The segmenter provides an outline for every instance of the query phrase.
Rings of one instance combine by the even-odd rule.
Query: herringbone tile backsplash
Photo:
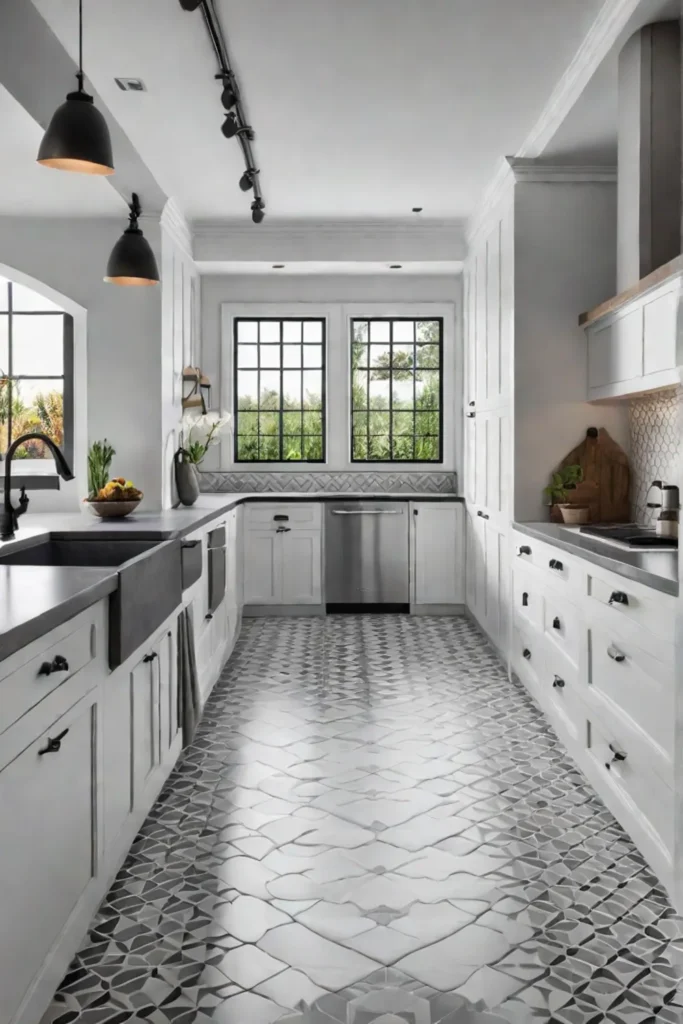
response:
[[[457,474],[449,472],[393,472],[381,471],[301,472],[228,472],[218,471],[200,473],[201,490],[205,492],[295,492],[310,493],[331,492],[350,493],[457,493]]]

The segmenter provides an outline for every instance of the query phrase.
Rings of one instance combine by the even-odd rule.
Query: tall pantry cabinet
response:
[[[511,617],[511,523],[549,519],[542,494],[550,473],[591,425],[605,426],[619,443],[628,443],[626,418],[621,408],[588,404],[586,338],[577,321],[580,313],[614,294],[616,283],[616,174],[614,169],[549,166],[527,160],[510,160],[496,197],[476,221],[465,270],[464,482],[467,507],[467,606],[502,655],[507,660]]]

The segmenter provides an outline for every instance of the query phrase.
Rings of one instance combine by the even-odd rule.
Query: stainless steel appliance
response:
[[[655,525],[655,529],[658,536],[668,538],[678,538],[678,533],[680,502],[679,488],[675,485],[668,484],[659,480],[654,480],[651,484],[647,495],[654,489],[658,489],[662,499],[658,502],[648,502],[647,507],[651,509],[660,509],[659,514]]]
[[[626,524],[613,524],[581,526],[580,533],[611,541],[617,541],[632,547],[668,547],[677,546],[677,538],[658,535],[654,529],[641,526],[637,524],[630,523]]]
[[[209,589],[208,598],[208,611],[207,618],[211,618],[225,596],[226,584],[226,528],[221,526],[208,533],[208,585]]]
[[[407,502],[356,500],[330,503],[326,506],[325,542],[326,566],[326,602],[328,611],[409,611],[409,518]]]

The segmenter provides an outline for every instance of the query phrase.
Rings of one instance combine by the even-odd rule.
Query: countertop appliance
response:
[[[325,540],[326,567],[325,571],[327,611],[334,612],[409,611],[409,516],[408,503],[404,501],[390,501],[355,500],[333,502],[326,506]]]
[[[652,548],[677,546],[677,538],[658,535],[654,529],[632,523],[622,524],[587,525],[580,528],[580,533],[586,534],[607,540],[617,541],[632,547],[645,547]]]
[[[680,498],[678,486],[666,483],[660,480],[653,480],[648,491],[648,496],[653,489],[660,490],[661,500],[657,502],[647,502],[647,508],[652,509],[659,509],[659,514],[655,526],[655,530],[658,536],[669,539],[678,537]]]

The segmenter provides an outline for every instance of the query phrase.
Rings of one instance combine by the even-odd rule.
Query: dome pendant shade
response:
[[[158,284],[160,279],[157,262],[153,250],[137,224],[140,208],[137,195],[133,193],[133,201],[130,207],[130,224],[112,250],[107,265],[105,281],[124,286],[144,286]]]
[[[94,105],[92,97],[81,91],[69,94],[64,102],[55,112],[42,140],[37,159],[39,164],[57,169],[94,175],[108,176],[114,173],[112,145],[106,120]]]

